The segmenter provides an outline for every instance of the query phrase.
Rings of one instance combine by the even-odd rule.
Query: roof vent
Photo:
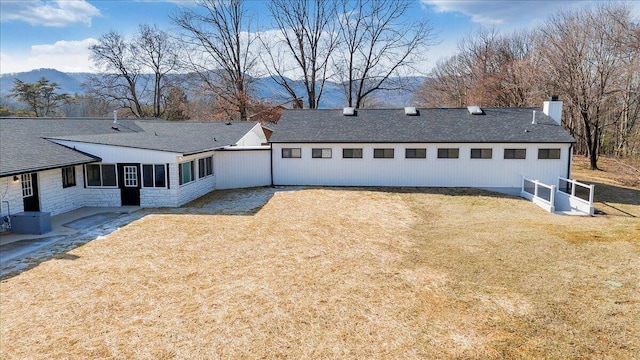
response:
[[[472,106],[468,106],[467,108],[470,114],[473,115],[483,115],[484,113],[480,106],[474,105]]]
[[[418,114],[418,112],[416,108],[414,107],[405,107],[404,109],[405,115],[410,116],[417,116]]]
[[[343,108],[343,116],[356,116],[356,109],[353,107],[347,107]]]

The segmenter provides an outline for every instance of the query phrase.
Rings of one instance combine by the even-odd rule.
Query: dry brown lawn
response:
[[[548,214],[528,201],[474,190],[404,189],[309,189],[277,192],[255,215],[151,214],[110,234],[0,283],[0,357],[4,359],[103,358],[132,359],[286,358],[386,358],[491,359],[580,358],[631,359],[640,357],[640,220],[640,189],[628,187],[630,199],[597,198],[621,211],[593,217],[573,217]],[[583,181],[595,175],[585,169],[575,171]],[[608,176],[609,185],[615,189],[615,176]],[[212,198],[226,195],[218,191]]]

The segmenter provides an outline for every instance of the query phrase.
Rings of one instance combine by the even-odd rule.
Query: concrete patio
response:
[[[0,233],[0,279],[23,270],[42,260],[49,258],[87,242],[107,234],[131,221],[136,217],[134,213],[141,208],[136,206],[126,206],[122,207],[85,207],[51,217],[51,223],[52,231],[42,234],[17,234],[9,232]]]
[[[32,240],[57,236],[72,235],[82,230],[99,225],[105,222],[113,219],[120,215],[135,212],[141,208],[137,206],[124,206],[122,207],[82,207],[75,210],[57,215],[51,217],[51,221],[52,231],[42,234],[17,234],[10,232],[6,232],[0,233],[0,246],[24,240]]]

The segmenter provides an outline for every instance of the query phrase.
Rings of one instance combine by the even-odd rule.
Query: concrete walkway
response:
[[[10,232],[6,233],[0,233],[0,246],[19,241],[47,238],[57,236],[71,235],[85,229],[98,225],[115,218],[123,214],[131,213],[140,209],[138,206],[125,206],[121,207],[83,207],[51,217],[51,221],[52,231],[44,234],[15,234]]]
[[[141,207],[131,206],[123,207],[85,207],[51,217],[52,231],[44,234],[22,234],[4,233],[0,234],[0,279],[21,271],[39,262],[105,235],[124,225],[143,216],[142,212],[134,214]]]

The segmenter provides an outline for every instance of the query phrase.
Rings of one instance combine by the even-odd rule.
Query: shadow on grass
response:
[[[117,216],[88,217],[80,219],[74,223],[78,232],[66,235],[58,235],[42,238],[28,239],[10,243],[0,246],[0,282],[18,275],[23,272],[36,267],[43,263],[53,259],[74,261],[81,257],[68,252],[95,240],[107,236],[116,230],[144,217],[150,213],[143,211],[131,213],[117,213]],[[96,221],[87,221],[91,218]]]
[[[360,187],[351,187],[329,186],[325,187],[321,186],[308,186],[304,189],[332,189],[345,191],[370,191],[387,193],[410,194],[427,194],[451,196],[483,196],[497,198],[521,199],[519,196],[506,194],[493,191],[476,188],[462,187],[449,188],[443,187],[386,187],[382,186]]]
[[[623,215],[636,218],[640,216],[640,209],[634,214],[621,209],[619,205],[623,205],[640,206],[640,190],[630,188],[595,182],[591,182],[595,187],[594,202],[604,206],[598,206],[598,210],[603,211],[605,214],[613,210]]]
[[[594,182],[588,182],[596,186],[595,187],[594,201],[605,203],[614,203],[632,205],[640,206],[640,190],[636,189],[617,186]]]

